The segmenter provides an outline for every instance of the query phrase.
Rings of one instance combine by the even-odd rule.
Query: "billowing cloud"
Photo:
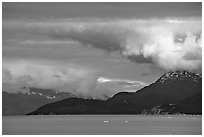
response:
[[[110,52],[113,51],[120,51],[121,55],[134,62],[139,63],[153,63],[166,70],[170,70],[183,69],[193,71],[200,69],[201,65],[202,47],[201,34],[202,26],[202,22],[200,18],[188,18],[166,19],[149,19],[143,20],[125,19],[117,19],[113,20],[107,19],[96,19],[90,18],[90,20],[76,19],[62,19],[45,21],[35,20],[34,21],[28,20],[7,20],[3,21],[3,33],[13,33],[11,35],[15,35],[16,32],[20,33],[17,39],[35,39],[40,39],[37,37],[42,37],[46,40],[66,41],[70,41],[70,40],[79,42],[86,46],[90,46]]]
[[[97,86],[96,80],[97,76],[97,72],[96,71],[89,68],[73,64],[66,64],[62,65],[58,64],[54,64],[40,61],[22,60],[23,61],[8,62],[3,64],[3,69],[2,73],[3,79],[3,89],[4,91],[16,93],[17,92],[23,92],[21,91],[25,89],[22,87],[33,87],[45,89],[55,89],[59,91],[68,92],[70,92],[78,95],[82,95],[86,97],[90,94],[91,94],[91,97],[96,97],[104,93],[97,93],[95,90]],[[92,92],[96,92],[94,93],[90,93]]]

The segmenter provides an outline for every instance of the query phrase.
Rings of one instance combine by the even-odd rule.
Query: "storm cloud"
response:
[[[34,39],[33,43],[37,42],[49,40],[63,41],[61,42],[72,41],[79,42],[86,47],[92,47],[109,52],[115,51],[119,51],[123,57],[129,59],[133,62],[140,63],[153,63],[166,70],[173,70],[182,69],[192,71],[200,69],[201,65],[202,45],[201,37],[202,23],[200,18],[175,18],[136,20],[138,19],[103,19],[91,18],[88,20],[80,19],[34,20],[7,20],[3,21],[3,32],[13,33],[9,35],[15,35],[16,31],[21,34],[17,39]]]

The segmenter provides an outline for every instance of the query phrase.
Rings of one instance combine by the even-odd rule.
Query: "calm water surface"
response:
[[[108,135],[112,135],[117,134],[115,135],[132,134],[166,134],[202,134],[202,116],[157,116],[125,115],[53,115],[49,116],[2,116],[2,131],[3,135],[23,134],[32,135],[40,135],[45,134],[50,135],[61,134],[61,135],[65,134],[74,135],[76,134],[81,135],[85,134]]]

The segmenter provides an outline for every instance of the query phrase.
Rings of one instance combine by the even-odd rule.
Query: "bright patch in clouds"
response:
[[[144,86],[148,85],[143,82],[130,80],[120,79],[112,79],[104,77],[100,77],[97,79],[98,83],[114,83],[120,85],[125,85],[125,87],[137,86],[140,85]]]
[[[141,81],[137,81],[124,79],[106,78],[108,77],[100,77],[96,80],[98,81],[98,85],[103,86],[107,88],[112,91],[118,92],[118,91],[122,92],[126,91],[127,92],[135,92],[139,89],[145,86],[147,86],[147,84]]]

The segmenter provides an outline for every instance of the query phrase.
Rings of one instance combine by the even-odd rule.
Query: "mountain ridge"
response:
[[[75,97],[77,96],[67,92],[58,92],[54,90],[48,89],[44,89],[34,88],[32,87],[28,89],[29,91],[25,93],[17,92],[19,93],[9,93],[5,91],[2,92],[2,115],[23,115],[32,111],[45,104],[61,100],[66,98]]]
[[[189,72],[185,71],[177,71],[171,72],[166,73],[160,77],[157,81],[141,89],[136,92],[131,93],[125,92],[121,92],[116,94],[111,98],[105,101],[81,99],[67,99],[63,100],[53,103],[45,105],[30,113],[27,115],[35,115],[42,114],[40,115],[59,114],[145,114],[143,113],[149,114],[151,111],[160,109],[164,111],[159,111],[159,114],[175,114],[179,113],[198,114],[202,114],[202,98],[193,104],[194,108],[189,108],[188,106],[192,105],[191,100],[194,99],[199,98],[202,93],[202,77],[194,73]],[[171,104],[176,104],[176,108],[173,112],[171,107],[167,108]],[[166,77],[165,82],[161,82],[165,76]]]

